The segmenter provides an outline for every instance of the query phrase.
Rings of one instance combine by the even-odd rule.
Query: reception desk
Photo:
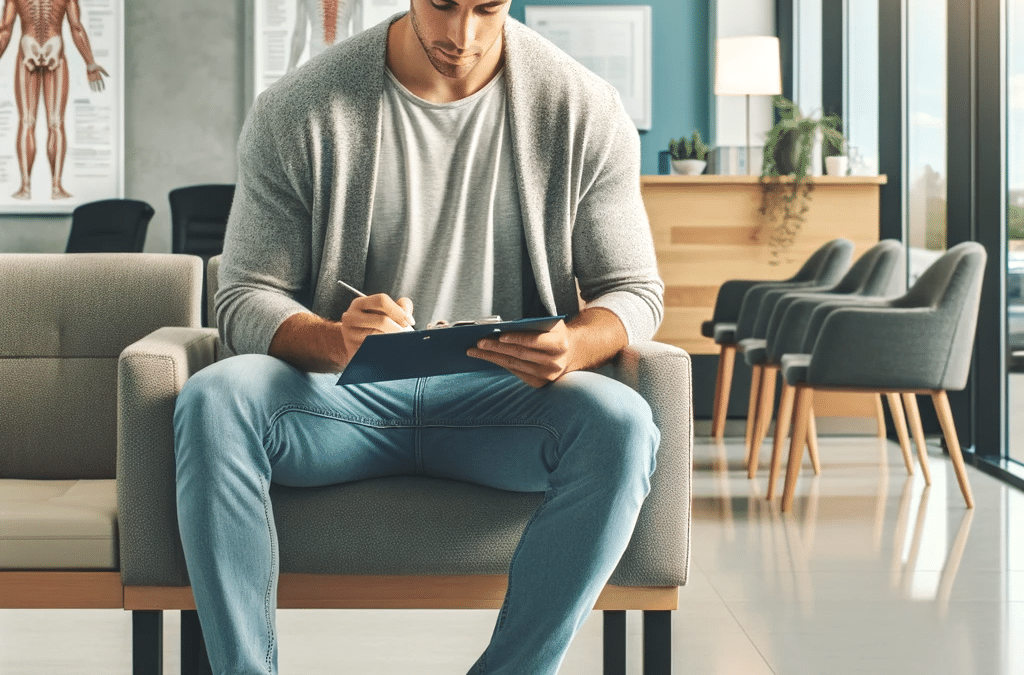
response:
[[[678,346],[695,355],[718,354],[717,344],[700,334],[701,322],[711,318],[719,285],[730,279],[783,279],[791,276],[813,251],[832,238],[845,237],[856,243],[855,258],[878,241],[880,186],[886,182],[885,176],[859,177],[815,177],[804,224],[791,245],[782,255],[774,257],[767,241],[775,224],[761,214],[762,188],[757,176],[701,176],[641,176],[642,193],[651,226],[661,274],[665,284],[665,320],[655,339]],[[845,416],[874,416],[874,402],[856,396],[841,403],[835,414]],[[828,415],[829,402],[822,400],[818,415]]]

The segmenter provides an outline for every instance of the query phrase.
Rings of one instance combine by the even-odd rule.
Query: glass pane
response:
[[[946,133],[947,23],[946,0],[907,0],[907,51],[908,169],[907,208],[909,256],[909,280],[912,284],[918,275],[946,249]]]
[[[1006,29],[1007,49],[1007,179],[1008,183],[1007,206],[1007,244],[1008,256],[1006,285],[1008,345],[1010,350],[1007,411],[1018,410],[1024,399],[1024,193],[1024,0],[1008,0]],[[1024,414],[1009,414],[1008,453],[1011,458],[1024,463]]]
[[[796,24],[794,38],[794,101],[805,115],[813,115],[820,114],[822,105],[822,5],[821,0],[797,0],[795,7]]]
[[[846,56],[844,61],[847,65],[847,82],[846,109],[844,113],[845,131],[850,143],[849,153],[851,173],[855,175],[878,175],[878,76],[879,72],[878,53],[878,0],[856,0],[847,3]]]

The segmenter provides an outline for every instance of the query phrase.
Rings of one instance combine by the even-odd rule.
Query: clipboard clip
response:
[[[494,324],[502,322],[500,315],[492,315],[472,320],[461,320],[449,323],[443,320],[439,320],[428,324],[427,330],[468,325],[475,325]]]

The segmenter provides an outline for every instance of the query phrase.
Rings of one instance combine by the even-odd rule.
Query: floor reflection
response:
[[[817,598],[834,596],[834,589],[823,588],[826,572],[836,569],[878,574],[890,582],[869,592],[914,601],[934,601],[939,615],[945,617],[968,540],[975,511],[950,498],[945,456],[933,457],[933,485],[926,486],[919,470],[907,476],[897,447],[885,439],[859,438],[855,449],[833,454],[829,443],[822,445],[822,474],[815,477],[808,464],[803,470],[792,512],[782,514],[779,500],[764,499],[768,475],[747,479],[737,443],[704,441],[705,463],[696,465],[693,510],[695,528],[708,524],[700,543],[720,550],[701,552],[701,559],[714,560],[744,556],[760,582],[798,606],[804,616],[812,616]]]

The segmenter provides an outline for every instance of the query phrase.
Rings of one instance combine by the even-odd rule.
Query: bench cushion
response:
[[[0,479],[0,569],[93,569],[118,570],[116,483],[111,479],[83,480],[40,480]]]

